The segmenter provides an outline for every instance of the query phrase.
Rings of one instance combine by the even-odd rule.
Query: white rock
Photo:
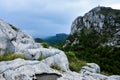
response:
[[[53,73],[60,74],[58,71],[54,70],[44,63],[43,63],[39,61],[26,61],[22,59],[16,59],[16,60],[4,62],[0,62],[0,77],[1,75],[0,79],[6,78],[4,79],[9,80],[32,80],[32,77],[30,76],[36,75],[34,74],[49,73]]]
[[[43,62],[45,61],[34,61],[19,59],[14,59],[16,60],[8,61],[4,61],[0,62],[0,80],[33,80],[34,77],[34,79],[37,78],[35,74],[39,74],[40,75],[44,73],[54,74],[61,75],[61,76],[62,77],[58,76],[61,77],[56,80],[120,80],[120,76],[114,76],[116,75],[111,76],[107,76],[97,73],[89,73],[91,72],[86,73],[82,74],[84,73],[79,73],[70,71],[62,72],[61,73],[51,68],[50,67],[50,66],[45,63]],[[46,76],[47,78],[47,75]]]
[[[97,64],[93,63],[87,63],[87,66],[83,66],[80,72],[83,73],[87,72],[94,73],[100,73],[100,68]]]
[[[46,58],[41,62],[43,62],[50,66],[52,65],[56,65],[60,67],[61,67],[62,70],[65,71],[69,70],[69,63],[67,57],[64,53],[64,52],[57,49],[52,48],[50,49],[43,48],[40,48],[36,49],[28,49],[25,53],[26,57],[29,59],[30,59],[34,60],[39,58],[40,57]]]
[[[118,75],[113,75],[109,77],[108,80],[120,80],[120,76]]]

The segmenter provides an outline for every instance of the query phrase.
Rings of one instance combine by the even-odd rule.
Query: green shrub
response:
[[[86,65],[86,62],[85,61],[81,61],[78,59],[73,51],[68,51],[70,52],[66,52],[66,54],[68,58],[69,62],[69,66],[70,70],[74,71],[79,72],[82,67]]]
[[[45,59],[45,57],[39,57],[38,61],[39,60],[40,61]]]
[[[80,49],[77,51],[73,51],[77,59],[89,62],[93,62],[98,64],[101,68],[101,72],[103,72],[109,74],[114,74],[119,75],[120,73],[120,68],[119,70],[120,64],[120,57],[119,59],[120,52],[120,48],[107,46],[102,47],[102,46],[98,48],[84,48],[80,50]],[[76,60],[72,57],[68,57],[70,64],[70,66],[74,66],[75,67],[74,65],[76,64],[74,63],[73,65],[73,61],[74,62],[76,62],[77,65],[77,63],[78,62],[73,60]],[[69,56],[68,54],[65,55]],[[72,65],[71,63],[72,61]]]
[[[50,46],[45,42],[41,43],[41,44],[44,48],[48,48]]]
[[[0,55],[0,61],[6,61],[13,60],[17,58],[19,58],[26,59],[24,54],[15,54],[8,52],[4,53],[6,54]]]
[[[85,61],[81,61],[76,58],[76,60],[75,58],[72,62],[71,60],[69,65],[70,69],[70,70],[78,72],[80,71],[82,67],[86,65],[86,62]]]
[[[68,51],[70,52],[66,52],[68,58],[76,58],[75,53],[72,51]]]
[[[50,66],[53,70],[54,69],[60,71],[61,71],[61,67],[57,66],[59,65],[53,64]]]

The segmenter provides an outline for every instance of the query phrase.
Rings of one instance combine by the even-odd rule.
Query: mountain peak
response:
[[[110,15],[119,15],[120,11],[120,10],[114,9],[113,9],[110,7],[98,6],[94,8],[87,13],[91,13],[92,12],[93,13],[105,15],[105,16]]]
[[[82,28],[86,27],[87,28],[92,28],[92,27],[96,30],[98,31],[96,32],[100,32],[104,30],[100,30],[106,27],[107,28],[108,27],[109,29],[110,26],[114,26],[116,27],[113,27],[117,29],[120,25],[120,18],[119,20],[120,16],[120,10],[113,9],[109,7],[105,7],[99,6],[97,7],[96,7],[91,10],[83,16],[80,16],[75,19],[72,25],[71,31],[71,35],[72,34],[76,32],[80,32]]]
[[[113,8],[110,7],[98,6],[94,8],[90,11],[92,11],[97,12],[101,10],[109,10]]]

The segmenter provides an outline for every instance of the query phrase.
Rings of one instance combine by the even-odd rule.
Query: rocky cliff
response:
[[[71,31],[70,35],[73,36],[71,35],[75,36],[79,36],[77,37],[73,37],[75,38],[73,39],[68,39],[66,43],[67,46],[67,44],[71,45],[78,44],[80,43],[80,39],[78,37],[81,36],[80,34],[83,32],[86,34],[84,35],[89,35],[89,34],[93,35],[90,33],[94,31],[95,33],[92,34],[98,34],[99,38],[100,41],[101,40],[101,42],[99,41],[100,45],[105,45],[116,46],[120,46],[120,10],[116,10],[109,7],[104,7],[98,6],[91,10],[83,16],[80,16],[76,18],[73,22],[71,27]],[[104,38],[103,40],[100,39]]]
[[[32,48],[36,48],[37,47],[34,41],[31,36],[21,31],[14,26],[1,20],[0,21],[0,54],[4,54],[6,52],[4,51],[17,52],[22,52],[26,49]]]

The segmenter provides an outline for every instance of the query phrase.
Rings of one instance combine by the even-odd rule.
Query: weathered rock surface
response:
[[[0,21],[0,54],[4,54],[6,52],[4,51],[9,51],[15,53],[21,53],[25,54],[26,58],[31,60],[35,60],[41,57],[42,57],[46,58],[42,61],[45,63],[49,65],[49,66],[53,65],[57,65],[57,66],[61,67],[62,70],[65,71],[69,70],[68,65],[69,65],[68,60],[66,56],[63,51],[53,48],[44,48],[40,45],[42,44],[35,43],[32,37],[29,35],[21,31],[12,25],[5,22],[1,20]]]
[[[4,78],[6,80],[32,80],[35,74],[48,73],[54,73],[61,74],[59,72],[51,68],[46,64],[42,62],[38,61],[26,61],[22,59],[17,59],[15,60],[6,62],[2,61],[4,62],[0,62],[0,80],[2,80]]]
[[[22,32],[18,29],[12,25],[5,22],[1,20],[0,21],[0,54],[2,54],[6,51],[15,52],[22,52],[23,50],[23,53],[25,49],[31,48],[35,48],[38,46],[36,46],[34,41],[31,36],[23,32]]]
[[[85,73],[87,71],[91,73],[100,73],[100,69],[99,65],[98,65],[94,63],[87,63],[87,66],[83,66],[80,72],[81,73]]]
[[[50,66],[45,63],[41,61],[33,61],[20,59],[16,59],[12,61],[4,61],[0,62],[0,80],[36,80],[34,79],[41,80],[46,80],[44,79],[51,80],[49,79],[56,80],[120,80],[120,76],[115,75],[111,76],[106,76],[99,73],[93,73],[86,70],[84,73],[78,73],[70,71],[62,72],[60,72],[51,68]],[[98,64],[96,67],[96,64],[92,64],[94,63],[90,64],[93,69],[92,65],[93,67],[94,65],[94,69],[98,69]],[[50,76],[51,74],[51,78]]]

